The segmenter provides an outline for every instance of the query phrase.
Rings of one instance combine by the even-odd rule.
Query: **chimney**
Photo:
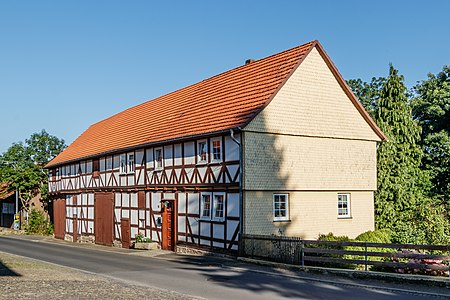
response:
[[[245,65],[247,65],[255,61],[256,60],[250,59],[248,59],[245,61]]]

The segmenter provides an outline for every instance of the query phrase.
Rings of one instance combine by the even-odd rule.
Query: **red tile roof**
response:
[[[15,190],[11,188],[10,183],[11,182],[1,182],[0,185],[0,200],[3,200],[9,197],[15,193]]]
[[[54,166],[71,161],[113,152],[118,150],[190,136],[194,136],[223,131],[244,126],[250,122],[272,98],[315,45],[321,47],[317,40],[305,44],[233,69],[197,83],[133,107],[92,125],[84,132],[68,147],[50,162],[47,167]]]

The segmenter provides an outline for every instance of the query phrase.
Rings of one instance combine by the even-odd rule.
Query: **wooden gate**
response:
[[[175,217],[174,213],[176,208],[174,207],[175,201],[173,200],[162,200],[163,207],[162,220],[162,241],[161,248],[164,250],[168,250],[175,251],[175,243],[176,245],[175,236],[176,230]]]
[[[65,199],[59,198],[61,199],[55,199],[53,203],[53,207],[54,231],[55,238],[62,239],[64,239],[65,235],[66,210],[66,205]]]
[[[131,236],[130,231],[130,222],[128,218],[122,218],[121,221],[121,232],[122,248],[130,248]]]
[[[94,225],[95,243],[98,244],[111,246],[113,242],[114,218],[114,213],[113,209],[114,201],[114,193],[95,193],[94,220]]]

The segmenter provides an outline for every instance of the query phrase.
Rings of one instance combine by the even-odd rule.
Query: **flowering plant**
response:
[[[141,232],[137,232],[139,233],[135,236],[135,242],[138,243],[148,243],[152,242],[151,238],[147,237],[145,237]]]

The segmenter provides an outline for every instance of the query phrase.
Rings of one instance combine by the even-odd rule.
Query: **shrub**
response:
[[[332,232],[327,234],[320,234],[318,238],[319,241],[324,241],[345,242],[350,242],[351,240],[348,236],[335,236]],[[346,268],[353,269],[356,267],[351,264],[342,263],[334,262],[315,262],[314,264],[315,266],[328,267]],[[312,245],[309,247],[314,248],[328,249],[339,250],[347,250],[348,247],[344,246],[336,245],[326,245],[320,244],[318,245]],[[338,254],[319,254],[313,255],[312,253],[309,255],[314,256],[328,258],[335,258],[346,259],[348,255]]]
[[[135,237],[135,243],[148,243],[152,242],[151,238],[147,237],[146,237],[141,233],[139,232]]]
[[[29,213],[27,225],[26,223],[25,228],[25,232],[28,234],[32,234],[49,235],[53,234],[53,224],[52,224],[47,220],[42,211],[37,211],[39,210],[32,209],[30,213]]]
[[[391,243],[391,239],[392,233],[389,229],[377,229],[379,230],[369,231],[362,233],[355,238],[355,241],[360,242],[384,243]]]

